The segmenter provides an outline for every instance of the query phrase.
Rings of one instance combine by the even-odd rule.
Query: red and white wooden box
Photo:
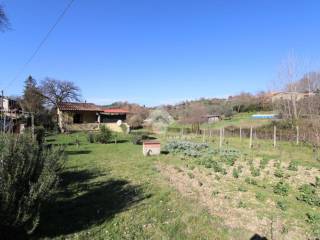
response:
[[[152,141],[148,140],[150,141],[144,141],[143,144],[143,154],[144,156],[155,155],[159,155],[161,151],[161,147],[160,142],[156,141]]]

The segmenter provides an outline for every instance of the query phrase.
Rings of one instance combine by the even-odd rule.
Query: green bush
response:
[[[23,238],[20,236],[31,232],[35,229],[39,222],[39,213],[42,203],[50,198],[52,191],[56,188],[58,177],[57,173],[61,170],[63,154],[62,149],[48,148],[40,144],[33,140],[30,134],[26,134],[17,136],[1,134],[0,137],[0,217],[0,232],[4,238],[18,239]]]
[[[260,176],[260,169],[256,168],[255,168],[252,166],[250,167],[251,175],[254,177]]]
[[[90,132],[89,132],[87,136],[87,138],[89,143],[95,143],[95,138],[96,138],[94,133]]]
[[[289,163],[288,170],[294,171],[297,171],[298,169],[298,165],[296,161],[292,161]]]
[[[320,188],[320,177],[316,176],[315,179],[315,186],[316,188]]]
[[[127,125],[122,123],[120,126],[121,129],[123,133],[126,133],[124,134],[128,133],[128,129]]]
[[[108,143],[112,138],[112,131],[107,127],[103,125],[100,127],[100,131],[98,135],[97,136],[97,141],[104,144]]]
[[[143,140],[147,140],[149,138],[148,135],[144,134],[133,134],[132,136],[132,140],[131,140],[133,144],[137,145],[141,145],[143,141]]]
[[[239,172],[237,168],[233,168],[233,173],[232,173],[234,178],[239,178]]]
[[[283,181],[279,181],[273,188],[273,192],[278,195],[284,196],[288,196],[289,190],[289,184]]]
[[[37,126],[39,127],[35,127],[35,136],[36,140],[38,143],[39,144],[43,144],[45,140],[45,130],[43,126]]]
[[[276,169],[274,173],[274,176],[280,178],[284,177],[284,173],[283,170],[279,169]]]
[[[314,235],[315,239],[319,239],[320,237],[320,214],[314,211],[306,214],[307,217],[306,222],[310,224],[312,229],[312,231]]]
[[[257,181],[255,179],[248,177],[247,178],[246,176],[245,181],[247,184],[256,185],[254,186],[258,185]]]
[[[312,206],[316,206],[320,207],[320,198],[317,193],[315,187],[308,184],[303,184],[303,185],[299,187],[299,191],[300,195],[296,198],[300,201],[302,201]]]
[[[283,211],[286,211],[288,209],[288,205],[286,201],[282,200],[278,200],[280,201],[277,201],[277,207]]]
[[[266,194],[265,194],[262,192],[257,192],[256,195],[256,199],[262,202],[264,202],[266,199]]]

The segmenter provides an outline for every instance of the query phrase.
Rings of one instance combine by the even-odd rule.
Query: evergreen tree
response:
[[[37,83],[35,79],[30,76],[25,80],[25,85],[24,89],[22,102],[22,106],[25,111],[32,112],[36,114],[38,114],[44,111],[44,98],[41,92],[37,86]]]

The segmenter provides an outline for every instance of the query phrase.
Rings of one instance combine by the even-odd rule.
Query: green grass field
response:
[[[198,164],[194,159],[169,154],[152,157],[143,157],[141,145],[133,145],[125,136],[116,144],[92,144],[87,142],[86,133],[77,134],[52,136],[47,138],[48,143],[66,146],[67,159],[58,190],[55,194],[55,200],[43,206],[39,227],[33,235],[32,239],[177,239],[249,239],[255,234],[275,239],[301,239],[300,236],[312,237],[314,233],[314,226],[306,222],[306,214],[310,212],[320,213],[319,207],[310,206],[296,199],[298,184],[313,181],[314,175],[319,175],[320,164],[312,149],[307,146],[299,146],[281,141],[275,150],[271,142],[259,140],[252,149],[248,149],[248,141],[234,138],[225,140],[223,148],[238,148],[241,152],[241,157],[234,166],[227,167],[227,174],[223,175]],[[274,177],[275,165],[279,163],[284,173],[284,178],[291,184],[288,198],[273,194],[273,186],[279,179]],[[247,176],[251,177],[249,168],[252,164],[256,169],[263,158],[267,163],[260,176],[255,177],[257,185],[245,182]],[[296,161],[299,168],[297,172],[287,171],[287,166],[292,160]],[[232,177],[232,170],[241,165],[243,170],[238,178]],[[218,139],[205,139],[213,148],[218,146]],[[287,208],[284,212],[276,205],[282,201]],[[196,137],[190,141],[198,142],[203,140]],[[159,139],[164,143],[168,140],[163,136]],[[80,146],[76,145],[76,139],[80,139]]]

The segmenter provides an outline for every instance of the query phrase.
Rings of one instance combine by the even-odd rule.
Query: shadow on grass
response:
[[[73,151],[69,150],[71,151],[66,151],[64,152],[68,155],[77,155],[88,154],[92,152],[89,150],[71,150]]]
[[[41,213],[40,224],[34,235],[35,238],[42,237],[53,237],[61,235],[70,234],[87,229],[94,225],[100,224],[114,217],[114,215],[128,209],[143,200],[150,197],[152,195],[145,195],[142,190],[141,186],[135,185],[131,185],[128,181],[120,179],[110,179],[104,182],[89,182],[102,175],[86,171],[79,171],[77,172],[66,172],[61,176],[62,180],[60,184],[61,191],[57,193],[54,202],[46,204]]]
[[[251,240],[269,240],[265,237],[263,237],[258,234],[254,234],[250,239]]]

